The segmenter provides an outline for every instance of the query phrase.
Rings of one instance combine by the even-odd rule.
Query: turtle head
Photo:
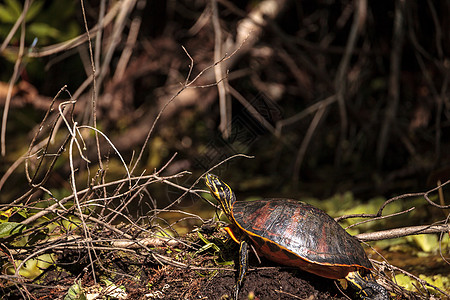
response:
[[[210,190],[210,192],[216,200],[220,203],[225,214],[229,217],[232,215],[231,208],[236,199],[235,195],[231,188],[224,182],[218,177],[212,174],[206,174],[206,184]]]

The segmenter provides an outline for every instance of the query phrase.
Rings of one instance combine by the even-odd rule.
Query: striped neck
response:
[[[206,184],[210,190],[210,191],[213,196],[220,204],[224,213],[225,213],[230,220],[233,220],[231,209],[232,209],[232,206],[236,200],[236,196],[229,186],[219,178],[212,174],[206,174]]]

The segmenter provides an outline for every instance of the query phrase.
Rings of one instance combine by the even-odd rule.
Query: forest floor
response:
[[[124,251],[109,251],[96,250],[95,275],[94,279],[85,249],[63,251],[58,259],[58,267],[51,267],[32,282],[13,285],[4,281],[0,283],[0,287],[5,299],[27,298],[36,299],[103,299],[148,299],[233,299],[233,290],[237,274],[232,265],[232,261],[237,259],[238,246],[230,240],[221,245],[226,247],[223,254],[207,250],[199,254],[182,246],[153,248],[154,253],[158,253],[189,266],[185,267],[157,263],[151,254],[138,250],[134,252]],[[339,289],[337,284],[332,280],[313,275],[294,268],[282,267],[262,258],[261,265],[255,255],[251,255],[249,269],[240,293],[240,299],[347,299]],[[69,291],[74,284],[79,282],[85,298],[77,297]],[[231,266],[221,266],[213,261],[227,259]],[[189,244],[195,234],[188,234],[183,240]],[[353,299],[356,295],[350,291],[344,291],[350,295]],[[208,240],[217,238],[205,235]],[[109,293],[105,287],[109,285]]]

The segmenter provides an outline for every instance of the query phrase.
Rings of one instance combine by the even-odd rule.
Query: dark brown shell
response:
[[[253,201],[240,201],[233,203],[232,214],[239,229],[249,236],[256,246],[259,252],[270,260],[286,265],[296,266],[318,275],[334,279],[343,278],[350,272],[359,269],[372,269],[371,264],[359,242],[349,234],[336,222],[328,214],[317,208],[299,201],[288,199],[266,199]]]

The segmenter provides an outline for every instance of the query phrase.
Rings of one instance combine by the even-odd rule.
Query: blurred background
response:
[[[201,174],[224,159],[238,153],[254,156],[251,160],[241,157],[230,160],[215,171],[239,192],[270,196],[312,196],[320,198],[348,192],[361,199],[427,190],[448,179],[450,173],[449,140],[449,24],[450,4],[446,1],[209,1],[86,1],[84,16],[79,2],[66,0],[52,1],[28,1],[8,0],[0,4],[0,35],[3,42],[0,59],[0,104],[3,112],[0,174],[6,174],[15,161],[16,166],[1,183],[0,201],[8,202],[21,195],[27,183],[23,166],[17,160],[25,155],[35,134],[40,130],[38,137],[50,134],[53,114],[41,124],[59,90],[65,85],[76,101],[71,118],[79,124],[94,125],[93,102],[95,100],[96,127],[108,136],[128,164],[143,148],[143,155],[134,173],[153,172],[172,160],[161,174],[170,175],[187,169],[192,175],[183,177],[179,183],[188,186]],[[47,187],[63,194],[70,190],[67,158],[62,155],[46,180]],[[108,142],[100,142],[101,157],[108,158],[107,166],[109,178],[122,178],[124,169]],[[98,154],[94,139],[87,139],[86,157],[96,162]],[[54,107],[71,97],[63,91],[57,98]],[[87,181],[89,168],[83,167],[76,175]],[[24,26],[19,21],[24,5],[28,5]],[[90,29],[90,41],[93,50],[92,61],[85,27]],[[92,82],[93,62],[97,73],[95,88]],[[153,124],[153,131],[146,145],[145,140]],[[74,165],[84,165],[79,156]],[[159,194],[168,195],[165,186]],[[61,145],[56,142],[51,146],[57,149]]]

